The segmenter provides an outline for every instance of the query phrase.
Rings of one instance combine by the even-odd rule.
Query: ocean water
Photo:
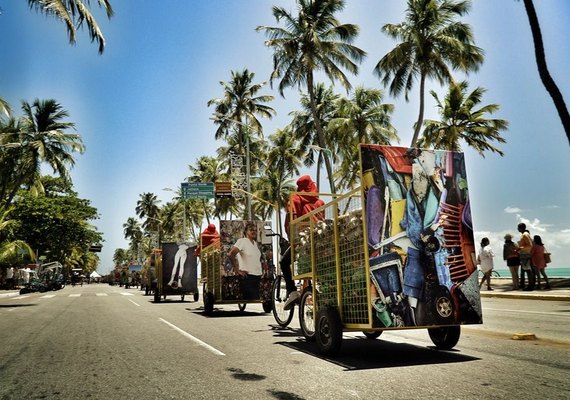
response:
[[[557,278],[570,278],[570,268],[550,267],[546,267],[546,273],[548,277]],[[505,266],[500,268],[494,268],[494,270],[498,272],[501,277],[510,277],[510,272]]]

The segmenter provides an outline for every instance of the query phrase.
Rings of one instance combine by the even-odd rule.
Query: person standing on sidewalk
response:
[[[518,243],[519,250],[519,254],[521,265],[521,281],[519,287],[520,288],[525,291],[530,291],[534,290],[535,284],[535,275],[532,268],[531,263],[531,253],[533,245],[530,233],[526,228],[526,224],[520,222],[517,227],[518,232],[521,233],[521,238]],[[527,274],[528,282],[527,286],[525,288],[524,281],[524,275]]]
[[[481,241],[481,249],[477,257],[477,261],[480,266],[480,268],[484,275],[480,283],[480,289],[484,282],[487,281],[487,290],[493,291],[493,289],[491,286],[491,274],[494,267],[493,258],[495,256],[490,245],[490,240],[485,236]]]
[[[518,271],[520,264],[520,260],[518,252],[518,248],[516,244],[512,241],[512,235],[508,233],[504,236],[505,241],[503,247],[503,260],[505,260],[508,268],[509,268],[512,280],[512,290],[518,290],[519,286],[519,282]]]
[[[532,247],[531,254],[531,262],[535,273],[537,278],[538,289],[541,290],[541,283],[540,281],[541,273],[545,280],[545,285],[544,289],[549,291],[550,287],[548,276],[546,274],[545,270],[546,264],[544,255],[545,249],[541,238],[539,235],[535,235],[533,239],[534,239],[534,243]]]

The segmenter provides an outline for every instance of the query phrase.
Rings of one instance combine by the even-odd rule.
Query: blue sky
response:
[[[71,175],[80,197],[90,199],[102,217],[94,223],[105,237],[100,272],[105,273],[112,268],[112,256],[115,248],[126,248],[122,225],[132,215],[141,192],[154,192],[165,204],[174,195],[162,188],[176,188],[189,174],[188,166],[204,155],[214,156],[216,148],[224,143],[214,140],[214,127],[210,119],[213,110],[206,105],[207,101],[223,94],[219,82],[230,80],[230,71],[247,68],[256,74],[255,82],[268,81],[272,67],[271,51],[265,47],[263,34],[254,31],[257,25],[276,25],[271,13],[273,4],[295,9],[294,0],[236,0],[186,1],[166,0],[159,2],[129,0],[111,1],[116,14],[109,22],[93,1],[94,12],[107,41],[104,55],[98,55],[86,32],[80,32],[76,46],[68,45],[64,24],[28,9],[26,0],[0,0],[0,55],[0,96],[9,102],[18,116],[21,100],[54,98],[68,111],[87,148],[86,154],[79,155]],[[522,2],[513,0],[476,0],[465,21],[472,25],[477,45],[486,51],[485,63],[478,72],[469,76],[470,90],[478,86],[487,88],[482,104],[497,103],[502,107],[495,117],[509,120],[509,128],[503,135],[509,143],[501,146],[505,157],[489,154],[484,157],[465,149],[476,241],[487,235],[496,253],[500,255],[504,233],[516,234],[517,222],[526,222],[532,234],[539,234],[553,255],[553,267],[570,267],[567,251],[570,246],[570,186],[566,181],[570,168],[570,148],[554,107],[540,81],[536,68],[530,31]],[[383,87],[372,71],[374,66],[395,44],[379,30],[386,23],[398,23],[404,19],[405,1],[358,0],[349,2],[339,18],[342,22],[358,24],[361,30],[356,44],[369,53],[357,76],[350,77],[353,86]],[[550,71],[566,99],[570,103],[570,77],[566,71],[570,61],[570,49],[568,45],[570,4],[567,0],[535,1],[542,29]],[[402,145],[409,145],[418,111],[418,86],[410,93],[410,102],[385,95],[385,102],[396,105],[393,122],[399,133]],[[298,108],[298,90],[288,89],[283,98],[268,86],[262,92],[276,96],[271,105],[278,115],[263,125],[267,135],[289,123],[289,112]],[[425,118],[437,118],[436,111],[428,96]],[[445,89],[432,82],[427,87],[443,96]],[[336,90],[346,96],[345,91],[337,84]],[[496,264],[503,266],[499,256]]]

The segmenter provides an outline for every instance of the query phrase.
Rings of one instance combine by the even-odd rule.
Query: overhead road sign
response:
[[[184,199],[214,199],[214,182],[181,182],[181,194]]]

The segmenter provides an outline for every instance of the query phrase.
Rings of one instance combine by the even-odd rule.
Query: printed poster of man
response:
[[[179,240],[178,242],[166,242],[162,243],[162,294],[167,295],[172,294],[193,293],[197,293],[198,289],[197,274],[197,257],[193,254],[196,248],[196,244]]]
[[[266,221],[232,221],[220,221],[221,250],[222,258],[221,272],[222,282],[222,300],[270,300],[271,286],[274,268],[271,237],[266,236],[264,227],[271,224]]]
[[[412,149],[401,147],[374,145],[361,145],[362,182],[365,198],[366,230],[368,244],[372,303],[375,327],[386,327],[428,326],[482,323],[482,317],[475,257],[475,250],[464,155],[458,152]]]

